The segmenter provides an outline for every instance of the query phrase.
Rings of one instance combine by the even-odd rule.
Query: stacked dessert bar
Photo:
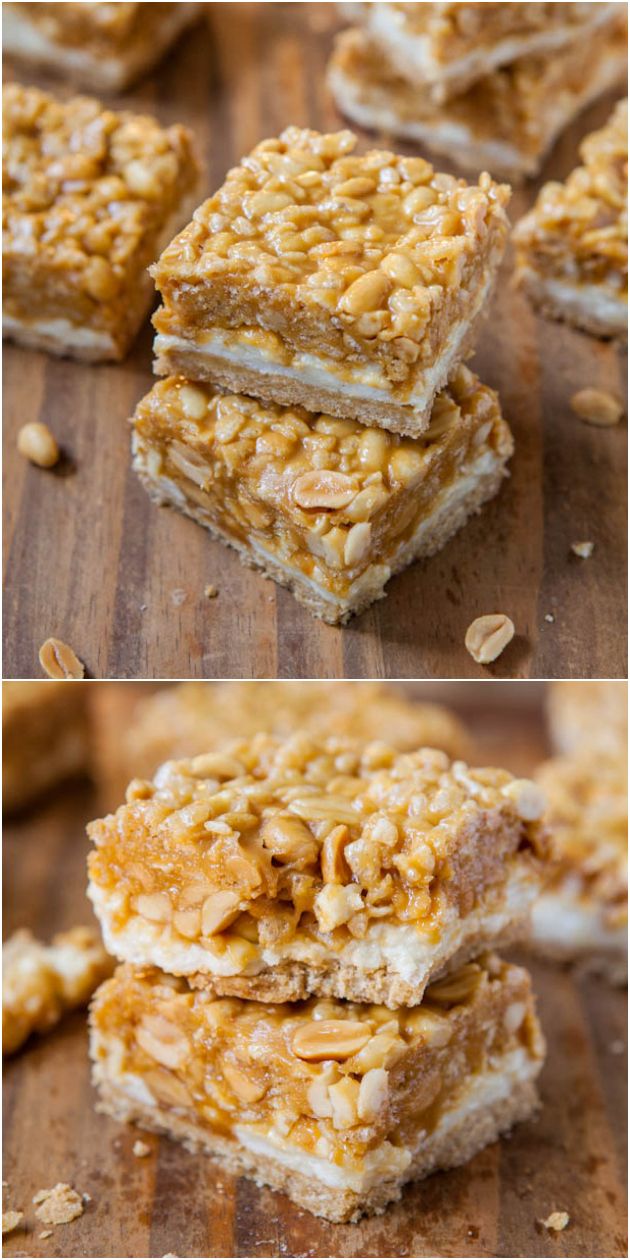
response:
[[[460,1164],[536,1108],[535,1080],[545,1055],[527,971],[503,962],[492,950],[519,936],[538,891],[546,853],[542,793],[532,784],[495,769],[472,769],[435,748],[402,753],[389,745],[301,731],[283,737],[259,733],[192,758],[164,763],[152,780],[134,780],[117,812],[91,825],[90,892],[108,947],[122,964],[95,996],[91,1019],[91,1050],[101,1110],[179,1139],[189,1148],[219,1156],[224,1167],[289,1194],[299,1204],[336,1222],[383,1210],[412,1178]]]
[[[338,37],[329,69],[329,84],[340,111],[359,125],[425,145],[466,170],[489,169],[494,175],[515,182],[535,175],[558,135],[585,106],[624,77],[626,60],[625,5],[610,3],[369,3],[341,5],[342,13],[357,25]]]
[[[352,132],[325,135],[291,126],[278,138],[262,142],[228,174],[222,188],[201,206],[151,270],[163,302],[155,317],[155,372],[165,377],[138,406],[133,422],[134,466],[153,498],[180,508],[238,551],[242,559],[288,587],[312,612],[330,622],[342,622],[381,596],[388,578],[416,558],[434,553],[500,486],[513,445],[496,396],[463,364],[506,246],[508,190],[482,174],[474,185],[436,172],[428,162],[377,149],[359,156]]]

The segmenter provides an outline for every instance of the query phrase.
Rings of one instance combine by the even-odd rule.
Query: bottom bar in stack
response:
[[[242,560],[292,590],[297,599],[316,615],[333,624],[343,622],[383,596],[388,579],[416,559],[434,554],[500,488],[513,447],[511,433],[501,414],[497,396],[467,368],[460,365],[447,388],[435,399],[430,428],[419,438],[404,437],[352,421],[259,402],[246,396],[217,394],[210,385],[194,384],[179,376],[160,381],[138,405],[133,422],[134,467],[153,499],[179,508],[237,550]]]
[[[301,1003],[272,1005],[238,999],[218,999],[160,971],[123,966],[97,992],[91,1015],[91,1050],[101,1110],[181,1140],[190,1150],[218,1155],[224,1168],[287,1193],[297,1204],[334,1222],[356,1220],[364,1213],[378,1213],[401,1195],[403,1184],[433,1171],[461,1165],[517,1122],[528,1118],[538,1106],[535,1082],[544,1058],[544,1040],[536,1017],[528,972],[487,954],[429,987],[420,1007],[395,1009],[314,998]]]

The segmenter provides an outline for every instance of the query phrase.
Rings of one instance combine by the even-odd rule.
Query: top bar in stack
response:
[[[387,55],[393,67],[436,103],[441,103],[463,91],[496,68],[526,56],[552,53],[565,48],[578,38],[585,39],[624,7],[613,3],[368,3],[340,5],[345,16],[362,24]]]
[[[266,140],[228,174],[222,188],[196,211],[192,223],[171,243],[151,270],[164,303],[156,315],[156,372],[211,381],[231,391],[379,426],[416,437],[429,427],[432,402],[470,346],[475,320],[484,306],[505,247],[509,190],[482,174],[474,186],[435,171],[426,160],[378,150],[356,155],[356,137],[347,130],[329,136],[291,126],[277,139]]]
[[[498,769],[472,769],[433,748],[402,755],[386,745],[312,736],[301,732],[284,741],[265,735],[227,745],[223,751],[163,765],[152,782],[137,780],[128,789],[126,805],[87,828],[96,847],[90,857],[90,895],[102,925],[107,949],[125,962],[156,967],[219,993],[266,1001],[295,1001],[314,994],[396,1006],[420,1004],[427,984],[455,966],[519,935],[537,894],[547,845],[541,821],[545,797],[533,784]]]

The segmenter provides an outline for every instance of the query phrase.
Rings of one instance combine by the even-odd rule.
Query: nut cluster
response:
[[[176,280],[193,275],[198,282],[239,284],[244,291],[275,292],[275,302],[297,304],[303,316],[316,310],[348,337],[347,348],[376,342],[408,368],[418,360],[425,333],[450,292],[452,296],[465,286],[470,270],[495,236],[504,236],[508,191],[483,174],[475,186],[437,172],[423,158],[399,156],[383,149],[356,155],[356,138],[349,130],[327,135],[290,126],[279,138],[262,142],[229,173],[222,188],[196,211],[193,221],[166,250],[153,272],[168,304]]]
[[[546,851],[546,836],[539,823],[545,800],[532,784],[497,769],[473,769],[432,748],[404,755],[381,743],[358,745],[355,741],[297,734],[284,741],[263,734],[188,761],[164,763],[152,782],[134,780],[118,813],[90,825],[89,832],[97,847],[89,860],[93,889],[108,889],[115,881],[117,897],[116,923],[137,915],[188,940],[203,938],[204,948],[224,954],[238,971],[258,957],[259,946],[275,946],[292,938],[300,924],[325,935],[340,929],[359,939],[365,936],[372,920],[395,917],[399,922],[426,923],[439,916],[445,898],[453,897],[461,907],[474,904],[475,893],[458,885],[459,848],[463,829],[482,828],[484,836],[483,874],[478,874],[479,886],[503,880],[510,858],[525,847],[540,854]],[[121,837],[126,859],[120,862]]]
[[[517,227],[514,236],[522,256],[532,255],[536,265],[541,271],[580,279],[585,283],[605,283],[617,290],[627,290],[628,247],[627,210],[627,101],[619,102],[606,127],[589,135],[581,145],[582,165],[573,170],[564,183],[553,181],[543,186],[533,209]]]
[[[428,494],[438,459],[466,458],[470,449],[499,443],[502,430],[497,395],[464,366],[458,368],[449,386],[435,400],[431,423],[421,441],[364,426],[356,421],[323,415],[313,416],[298,408],[288,409],[241,396],[216,395],[211,388],[172,377],[158,383],[138,407],[135,418],[135,432],[165,455],[167,475],[176,479],[181,474],[205,495],[222,484],[222,499],[245,530],[268,530],[273,521],[284,520],[296,530],[296,548],[336,572],[365,568],[379,551],[383,554],[381,536],[399,500],[425,486]],[[418,516],[425,503],[416,498]]]
[[[95,931],[86,927],[77,927],[55,937],[49,946],[42,945],[28,930],[17,931],[3,946],[3,1054],[16,1052],[32,1031],[44,1032],[57,1023],[64,1011],[87,1002],[96,987],[111,971],[111,964]]]
[[[130,40],[138,35],[140,28],[147,40],[157,21],[161,22],[175,6],[171,4],[160,4],[159,10],[142,13],[141,3],[67,3],[61,4],[21,3],[20,8],[28,19],[29,23],[41,29],[49,40],[64,47],[80,46],[107,55],[122,48],[126,49]]]
[[[187,131],[179,125],[164,129],[150,117],[104,110],[96,100],[78,97],[61,104],[37,89],[11,84],[3,88],[3,214],[4,256],[15,264],[43,260],[56,277],[66,271],[83,296],[98,304],[116,301],[137,265],[139,251],[162,225],[195,170]]]

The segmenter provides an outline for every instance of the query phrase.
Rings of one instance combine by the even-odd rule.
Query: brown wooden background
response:
[[[390,582],[388,597],[342,630],[314,621],[288,593],[241,566],[234,553],[211,541],[205,531],[169,510],[154,508],[129,469],[127,417],[151,383],[151,336],[148,324],[124,365],[87,367],[10,347],[5,348],[5,546],[4,664],[7,677],[38,676],[38,647],[51,634],[72,645],[93,677],[515,677],[626,676],[626,425],[607,431],[586,427],[571,415],[568,398],[579,387],[598,385],[622,394],[625,368],[614,347],[536,318],[524,300],[509,291],[509,262],[473,364],[487,382],[498,388],[518,445],[510,479],[496,500],[436,557]],[[218,187],[227,169],[258,141],[292,123],[334,130],[343,124],[326,93],[324,71],[338,21],[335,4],[208,4],[208,22],[187,34],[157,74],[119,101],[191,126],[208,164],[207,193]],[[515,622],[518,636],[490,670],[476,665],[463,647],[468,622],[485,612],[506,612]],[[15,436],[22,423],[37,418],[46,421],[66,448],[68,465],[54,474],[29,467],[16,453]],[[576,164],[578,140],[607,116],[612,97],[584,114],[561,139],[543,173],[561,178]],[[514,221],[530,205],[538,185],[531,185],[512,200]],[[572,541],[594,540],[593,558],[581,561],[569,551]],[[209,582],[220,590],[212,603],[202,593]],[[39,78],[39,85],[63,92],[58,82]]]
[[[537,962],[532,969],[549,1050],[541,1081],[543,1108],[538,1120],[518,1127],[511,1137],[485,1150],[465,1168],[436,1175],[406,1190],[402,1201],[383,1216],[351,1226],[334,1226],[297,1209],[283,1196],[227,1176],[217,1164],[149,1134],[150,1156],[139,1160],[131,1152],[137,1132],[96,1114],[89,1079],[85,1015],[72,1015],[48,1037],[32,1040],[4,1069],[4,1177],[9,1183],[8,1205],[26,1212],[27,1231],[18,1231],[5,1242],[5,1255],[82,1257],[265,1256],[616,1257],[626,1255],[625,1229],[626,1087],[626,998],[599,981],[577,982],[563,971]],[[43,938],[90,917],[85,894],[85,823],[100,812],[98,789],[85,784],[58,790],[39,810],[5,827],[5,931],[28,925]],[[477,734],[480,761],[497,759],[518,773],[527,773],[546,752],[539,689],[484,687],[483,698],[458,684],[441,684],[441,698],[453,702]],[[84,1215],[42,1242],[31,1204],[34,1192],[65,1180],[92,1196]],[[562,1234],[550,1234],[537,1223],[555,1210],[567,1210],[572,1221]],[[136,688],[127,687],[130,704]]]

